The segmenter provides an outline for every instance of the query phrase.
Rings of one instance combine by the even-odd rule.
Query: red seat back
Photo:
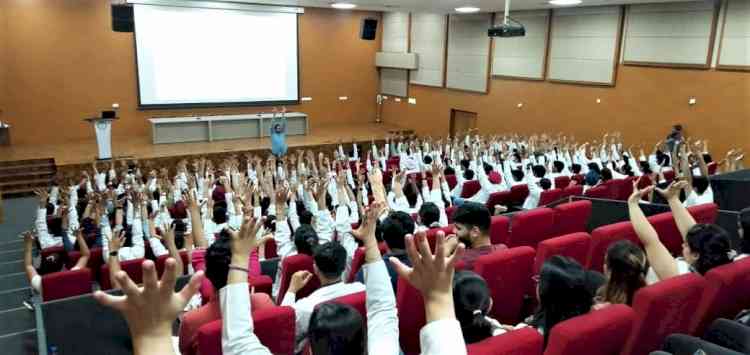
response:
[[[717,172],[718,168],[718,164],[716,162],[712,162],[708,164],[707,163],[708,174],[711,175],[715,175]]]
[[[270,259],[274,258],[278,256],[277,251],[277,246],[275,240],[272,238],[266,242],[265,245],[265,257],[266,259]]]
[[[553,236],[554,232],[555,214],[554,210],[547,208],[538,208],[530,210],[519,212],[511,218],[511,224],[510,235],[507,243],[509,247],[524,246],[530,246],[535,248],[539,242]]]
[[[621,182],[620,183],[619,190],[619,195],[616,199],[623,201],[627,201],[629,197],[633,192],[633,182],[637,178],[633,177],[629,177],[619,181]]]
[[[705,276],[707,286],[701,299],[701,303],[696,312],[691,323],[690,334],[702,335],[707,325],[717,318],[733,319],[741,310],[750,308],[750,256],[734,262],[711,269]]]
[[[585,180],[585,176],[581,174],[578,174],[571,176],[571,181],[575,181],[577,184],[582,186],[584,184]]]
[[[346,278],[347,282],[352,282],[356,279],[356,275],[364,264],[365,252],[365,247],[360,247],[356,249],[352,259],[350,271]],[[382,255],[388,252],[387,244],[384,241],[378,244],[381,255]]]
[[[399,340],[401,348],[405,355],[415,355],[420,353],[419,333],[421,329],[426,323],[426,319],[424,307],[424,302],[421,293],[404,279],[399,277],[398,282],[396,299],[399,325]]]
[[[313,260],[311,256],[300,254],[289,256],[282,261],[280,284],[278,296],[277,300],[277,304],[281,304],[286,293],[293,274],[298,271],[305,270],[314,273],[313,266]],[[300,290],[296,294],[297,299],[304,298],[320,287],[320,282],[317,276],[313,276],[311,280]]]
[[[718,213],[718,206],[714,203],[710,203],[693,206],[688,208],[689,213],[693,216],[697,223],[712,224],[716,221]]]
[[[570,186],[565,188],[563,192],[563,197],[583,196],[583,186],[581,185],[573,185],[575,186]]]
[[[498,244],[504,244],[508,242],[510,219],[504,216],[492,216],[491,221],[490,232],[491,244],[495,245]]]
[[[648,175],[644,175],[639,178],[639,182],[637,186],[639,190],[640,189],[645,189],[645,188],[650,186],[653,185],[653,181]]]
[[[451,235],[449,234],[454,234],[454,225],[451,224],[445,227],[435,228],[428,229],[426,233],[426,237],[432,251],[434,252],[436,245],[436,236],[439,231],[443,231],[446,236]]]
[[[522,205],[529,194],[529,190],[527,184],[522,184],[520,185],[516,185],[511,187],[511,203],[514,205]]]
[[[82,268],[77,270],[70,270],[51,273],[42,276],[42,288],[43,302],[86,294],[91,292],[91,270],[87,268]]]
[[[554,179],[554,187],[557,189],[564,189],[568,187],[571,181],[570,177],[562,175],[563,176],[559,176]]]
[[[612,244],[620,240],[627,239],[637,244],[635,245],[642,245],[632,226],[631,222],[627,221],[599,227],[591,233],[591,243],[587,259],[587,269],[603,272],[603,265],[606,252],[608,247]]]
[[[496,205],[501,205],[506,206],[510,205],[512,200],[510,191],[498,191],[500,192],[495,192],[490,195],[486,203],[486,206],[492,214]]]
[[[157,258],[155,264],[158,276],[161,277],[165,269],[165,265],[166,261],[170,256],[168,253]],[[189,261],[188,256],[188,252],[185,250],[179,252],[182,261],[184,266],[184,275],[187,275],[188,271],[187,265]]]
[[[460,197],[463,198],[469,198],[475,195],[480,189],[481,191],[481,185],[478,180],[468,180],[470,181],[465,181],[463,185]]]
[[[584,192],[584,196],[591,198],[606,199],[610,199],[611,195],[609,187],[606,185],[601,185],[594,187],[590,188]]]
[[[585,200],[580,200],[572,202],[561,204],[555,207],[555,226],[556,234],[562,235],[579,232],[586,232],[588,223],[592,212],[592,205],[591,201]]]
[[[453,216],[457,208],[454,206],[449,206],[451,207],[447,207],[445,211],[448,219],[448,223],[451,224],[453,223]]]
[[[533,270],[534,274],[538,274],[544,262],[548,259],[555,255],[559,255],[569,257],[577,261],[582,265],[586,265],[586,259],[590,244],[591,236],[587,233],[584,232],[580,233],[575,233],[549,239],[543,241],[538,244]]]
[[[622,351],[622,355],[647,355],[652,351],[660,349],[667,335],[677,333],[688,333],[690,321],[700,302],[706,283],[702,277],[696,274],[691,273],[664,280],[652,285],[639,289],[634,296],[633,308],[635,315],[632,332]]]
[[[445,175],[446,182],[448,183],[450,189],[452,190],[457,184],[457,179],[455,175],[451,174],[447,175]]]
[[[672,212],[666,212],[648,217],[648,220],[656,231],[662,244],[669,250],[672,255],[677,256],[682,256],[682,248],[683,238],[674,220]]]
[[[554,326],[551,331],[544,355],[577,355],[581,354],[594,355],[619,355],[620,352],[632,329],[635,316],[634,311],[626,305],[617,304],[609,306],[603,309],[569,319]]]
[[[332,300],[328,301],[328,303],[337,303],[346,305],[350,306],[359,312],[363,318],[365,322],[367,318],[366,301],[366,295],[365,291],[356,293],[336,298]]]
[[[664,171],[663,174],[665,180],[669,183],[671,183],[675,178],[676,173],[672,170],[668,170],[670,171]]]
[[[120,263],[121,270],[126,272],[129,277],[131,278],[134,283],[138,284],[142,284],[142,264],[145,259],[141,258],[132,260],[122,261]],[[100,270],[99,281],[102,290],[108,290],[112,288],[109,272],[109,264],[103,264]]]
[[[293,355],[295,346],[295,314],[293,308],[289,307],[272,307],[270,308],[261,309],[252,312],[254,330],[254,334],[258,337],[261,343],[269,349],[271,353],[278,355]],[[200,355],[219,355],[223,353],[221,344],[222,320],[217,320],[204,325],[200,327],[197,334],[198,347]]]
[[[86,266],[88,268],[91,270],[92,281],[97,280],[100,269],[104,262],[102,254],[102,248],[90,248],[90,256]],[[81,257],[81,253],[78,251],[72,251],[68,253],[68,259],[65,266],[69,269],[72,269]]]
[[[494,300],[503,300],[494,302],[490,316],[505,324],[515,324],[521,320],[521,312],[526,291],[531,283],[532,271],[532,266],[534,262],[535,252],[532,247],[520,247],[508,249],[499,250],[487,255],[482,256],[477,259],[474,265],[476,273],[483,277],[486,281]]]
[[[467,351],[468,355],[541,355],[543,348],[543,337],[538,331],[531,327],[525,327],[510,332],[488,338],[480,342],[467,345]]]
[[[563,197],[563,190],[559,189],[550,189],[543,191],[540,195],[539,206],[545,206],[550,204],[559,200]]]

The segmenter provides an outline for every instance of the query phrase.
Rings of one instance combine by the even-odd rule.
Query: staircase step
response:
[[[3,187],[3,192],[5,189],[5,187],[10,187],[7,189],[11,190],[14,189],[11,187],[38,185],[44,184],[46,186],[50,184],[52,179],[50,178],[37,178],[35,179],[25,179],[21,180],[13,181],[0,182],[0,187]]]
[[[20,272],[18,273],[8,274],[0,276],[0,290],[5,290],[23,288],[29,286],[29,281],[27,277],[25,272]],[[0,335],[4,333],[0,331]]]
[[[4,262],[0,263],[0,275],[4,275],[21,272],[25,272],[23,261],[19,260],[19,261]]]
[[[55,167],[55,163],[53,161],[47,162],[48,161],[39,162],[35,161],[33,162],[28,162],[20,164],[9,164],[9,162],[0,162],[0,172],[12,171],[20,169],[37,169],[44,168]]]
[[[37,159],[28,159],[16,160],[0,161],[0,166],[26,165],[30,164],[41,163],[49,163],[54,164],[54,159],[52,158],[41,158]]]
[[[35,329],[0,336],[0,348],[4,354],[23,355],[35,355],[39,354],[38,348],[37,333]]]
[[[8,310],[0,311],[0,335],[11,334],[36,329],[35,313],[29,310],[19,303],[19,307]]]
[[[0,251],[8,250],[12,250],[23,249],[24,245],[24,241],[19,238],[12,238],[11,236],[10,240],[6,241],[0,242]]]
[[[27,287],[22,288],[7,290],[0,292],[0,311],[12,309],[21,306],[23,301],[29,299],[31,295],[31,288]]]
[[[55,169],[49,168],[43,168],[45,169],[34,170],[12,171],[0,171],[0,181],[5,181],[14,179],[32,177],[37,176],[50,177],[57,173]]]
[[[19,248],[21,249],[9,249],[7,250],[3,249],[0,253],[0,262],[10,262],[14,261],[23,260],[23,255],[24,251],[23,248]]]

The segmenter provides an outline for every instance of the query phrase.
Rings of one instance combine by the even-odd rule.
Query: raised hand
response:
[[[303,288],[304,288],[307,283],[311,280],[314,275],[310,272],[306,270],[302,270],[295,272],[292,276],[289,287],[287,292],[296,293]]]
[[[655,190],[659,193],[668,201],[679,197],[680,191],[687,187],[688,183],[685,181],[673,182],[665,189],[656,188]]]
[[[654,190],[654,186],[649,186],[643,189],[639,189],[638,186],[640,182],[640,179],[633,182],[633,193],[629,196],[628,201],[629,204],[635,204],[635,205],[639,204],[642,197],[647,194]]]

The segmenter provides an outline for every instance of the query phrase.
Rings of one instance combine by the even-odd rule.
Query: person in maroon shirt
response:
[[[466,248],[465,252],[459,263],[463,263],[465,270],[473,270],[473,264],[480,256],[489,254],[497,250],[501,250],[508,248],[503,244],[491,245],[490,234],[491,216],[490,212],[484,204],[467,202],[456,209],[454,215],[455,233],[458,240],[453,237],[454,242],[460,242],[464,244]]]

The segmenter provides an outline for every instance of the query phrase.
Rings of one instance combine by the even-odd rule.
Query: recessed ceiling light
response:
[[[456,11],[460,13],[470,13],[479,12],[481,8],[469,6],[464,6],[466,7],[461,7],[455,8],[455,12]]]
[[[332,7],[338,9],[352,9],[356,7],[357,6],[356,4],[340,2],[336,2],[331,4]]]
[[[581,3],[583,1],[579,0],[548,0],[549,4],[561,6],[572,5],[576,5]]]

